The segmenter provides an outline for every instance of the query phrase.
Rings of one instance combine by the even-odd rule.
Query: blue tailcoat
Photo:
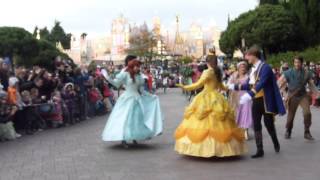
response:
[[[270,66],[269,65],[262,62],[262,64],[258,73],[256,76],[257,77],[257,81],[253,88],[249,83],[249,79],[246,84],[240,86],[236,86],[236,90],[247,90],[249,94],[253,97],[255,96],[256,92],[263,90],[264,94],[264,101],[267,114],[268,113],[270,113],[284,115],[286,112],[281,95],[280,94],[279,88],[277,84],[276,78]]]

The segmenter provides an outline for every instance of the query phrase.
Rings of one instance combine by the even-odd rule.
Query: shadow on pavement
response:
[[[158,146],[156,145],[141,144],[135,145],[129,144],[129,148],[126,148],[124,147],[120,144],[116,144],[116,145],[107,146],[105,147],[112,150],[123,151],[136,151],[151,150],[158,149]]]
[[[206,162],[223,163],[230,162],[230,163],[232,162],[245,160],[246,158],[243,156],[226,157],[220,157],[222,158],[217,157],[207,158],[198,157],[186,156],[181,156],[181,159],[192,161],[202,162]]]

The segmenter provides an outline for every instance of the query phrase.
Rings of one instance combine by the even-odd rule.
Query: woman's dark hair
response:
[[[213,68],[215,76],[217,79],[217,81],[221,83],[222,81],[222,74],[220,68],[218,67],[218,63],[217,56],[213,55],[208,55],[206,58],[206,62],[209,63],[212,68]]]
[[[304,61],[304,58],[301,56],[295,56],[293,60],[294,61],[295,60],[299,60],[303,65]],[[309,65],[311,63],[308,62],[307,64]]]
[[[128,66],[129,62],[135,59],[137,59],[137,56],[131,55],[127,55],[125,59],[125,66]]]

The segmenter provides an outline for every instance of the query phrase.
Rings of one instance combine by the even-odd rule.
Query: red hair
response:
[[[140,67],[141,63],[140,61],[136,60],[132,60],[128,63],[127,70],[125,71],[129,72],[130,75],[133,81],[134,83],[135,81],[135,75],[136,75],[134,71],[134,67]]]

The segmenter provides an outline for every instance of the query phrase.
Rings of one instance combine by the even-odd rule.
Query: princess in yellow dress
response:
[[[186,86],[178,85],[185,90],[190,91],[204,87],[203,91],[196,96],[190,105],[186,108],[183,121],[176,130],[175,135],[176,142],[175,149],[178,153],[186,155],[201,157],[221,157],[238,156],[248,152],[245,143],[244,131],[236,126],[234,111],[225,99],[223,95],[218,92],[221,90],[226,90],[222,83],[222,75],[220,70],[217,66],[217,57],[214,55],[208,55],[206,59],[208,65],[208,69],[204,71],[200,78],[196,83]]]

